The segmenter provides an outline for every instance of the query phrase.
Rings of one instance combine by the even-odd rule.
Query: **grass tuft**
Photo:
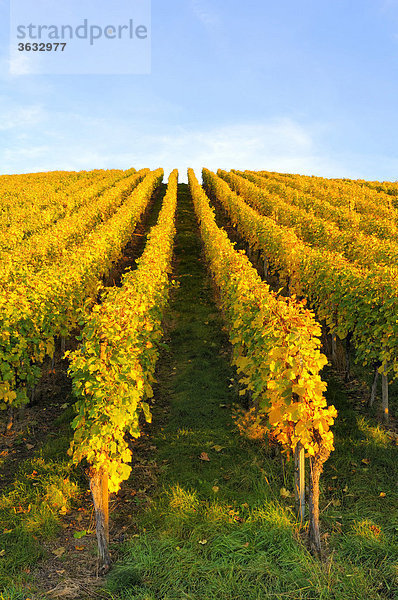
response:
[[[32,566],[47,555],[43,547],[43,541],[56,535],[60,528],[60,515],[68,511],[80,499],[83,487],[76,477],[76,472],[66,455],[71,433],[68,424],[60,428],[56,443],[51,439],[30,458],[21,463],[13,481],[0,495],[0,568],[0,590],[5,589],[11,600],[19,597],[19,588],[8,587],[23,582]]]

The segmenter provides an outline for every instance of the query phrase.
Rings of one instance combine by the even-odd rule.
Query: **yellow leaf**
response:
[[[279,407],[274,407],[270,410],[269,415],[269,421],[271,425],[273,425],[281,421],[282,420],[282,416],[281,411]]]
[[[211,448],[213,449],[217,452],[220,452],[225,448],[219,445],[215,445]]]
[[[291,493],[286,488],[282,487],[280,490],[280,496],[284,498],[287,498],[291,496]]]

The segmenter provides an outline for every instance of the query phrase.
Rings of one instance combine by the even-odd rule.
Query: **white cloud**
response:
[[[226,29],[223,26],[222,16],[217,12],[212,4],[206,0],[190,0],[191,9],[194,16],[203,26],[206,32],[208,37],[213,45],[214,50],[221,55],[225,57],[227,55],[230,59],[230,52],[229,47],[230,43]]]
[[[203,165],[209,168],[266,170],[319,175],[327,177],[341,177],[387,179],[398,170],[395,160],[384,161],[383,157],[355,156],[331,156],[324,143],[328,129],[317,125],[305,126],[290,118],[281,118],[257,123],[233,123],[229,125],[188,128],[174,128],[157,132],[158,124],[150,130],[147,124],[115,119],[110,120],[84,117],[73,113],[60,115],[43,113],[39,107],[16,110],[10,121],[15,127],[18,120],[25,123],[36,122],[39,126],[14,131],[12,144],[0,154],[1,173],[59,170],[76,170],[100,168],[164,167],[166,175],[174,168],[179,168],[181,181],[186,181],[186,167],[193,167],[199,177]],[[376,165],[385,164],[385,173],[375,173]]]
[[[34,74],[38,72],[37,57],[33,57],[33,54],[24,52],[13,53],[8,62],[9,72],[10,76],[17,76]]]
[[[2,114],[0,122],[0,131],[9,131],[29,128],[40,124],[45,118],[45,113],[41,107],[37,105],[22,107],[17,107],[10,109],[1,111]]]
[[[199,171],[204,166],[214,170],[218,168],[231,169],[231,168],[260,170],[264,169],[294,172],[311,172],[315,169],[334,171],[334,165],[317,155],[316,144],[310,132],[290,119],[280,119],[267,123],[257,124],[233,124],[227,126],[208,128],[193,131],[183,130],[160,136],[152,136],[144,141],[148,149],[153,146],[157,148],[156,161],[169,170],[180,165],[181,175],[185,178],[186,168],[190,166]]]
[[[219,16],[211,5],[207,2],[203,0],[191,0],[191,6],[194,14],[203,24],[207,28],[212,28],[220,24],[220,20]]]
[[[47,158],[51,153],[51,147],[46,145],[42,145],[32,146],[27,145],[25,148],[21,148],[17,150],[12,150],[12,149],[4,151],[4,157],[5,161],[15,162],[15,160],[21,161],[21,159],[26,161],[35,160],[42,160]]]

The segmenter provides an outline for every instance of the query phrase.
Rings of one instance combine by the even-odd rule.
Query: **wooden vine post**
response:
[[[321,545],[319,525],[319,482],[322,469],[322,465],[317,462],[315,458],[310,457],[309,461],[310,465],[309,476],[309,538],[311,549],[317,554],[321,554]]]
[[[337,348],[337,344],[336,335],[335,333],[331,333],[331,357],[334,364],[336,364]]]
[[[321,553],[321,544],[319,524],[319,495],[320,491],[319,486],[320,479],[325,461],[329,458],[331,449],[326,445],[322,444],[322,440],[318,432],[315,437],[316,437],[319,447],[318,453],[314,456],[309,458],[309,495],[308,499],[309,507],[309,539],[311,548],[314,553],[320,555]]]
[[[90,487],[92,494],[95,512],[96,524],[96,530],[98,546],[99,562],[98,570],[99,574],[103,575],[109,571],[111,563],[109,551],[109,501],[108,478],[108,473],[102,468],[98,470],[92,469],[90,473]],[[100,362],[105,364],[106,358],[106,341],[101,338],[100,345]]]
[[[269,270],[269,264],[267,256],[264,256],[264,263],[263,267],[264,277],[267,278],[268,278]]]
[[[389,423],[389,403],[388,380],[388,376],[382,372],[381,378],[382,382],[382,403],[383,419],[385,423]],[[379,373],[380,362],[377,362],[375,368],[375,372],[371,390],[371,393],[369,401],[369,406],[372,407],[376,397],[377,389],[377,384]]]
[[[300,520],[300,524],[304,521],[305,515],[305,454],[304,449],[298,441],[294,453],[294,463],[295,467],[294,471],[295,491],[295,495],[296,509],[297,515]]]
[[[352,333],[348,331],[345,341],[345,381],[348,382],[350,378],[350,359],[351,343]]]
[[[388,387],[388,376],[384,374],[382,374],[382,402],[383,418],[386,423],[390,422],[389,421],[389,408]]]
[[[96,524],[96,530],[98,546],[99,560],[99,574],[103,575],[109,571],[111,563],[109,551],[109,504],[108,481],[108,473],[102,469],[98,471],[93,469],[90,475],[90,487],[92,494],[95,512]]]
[[[369,406],[372,407],[376,397],[377,389],[377,384],[379,373],[379,364],[377,364],[375,368],[375,372],[371,390],[371,393],[369,401]]]

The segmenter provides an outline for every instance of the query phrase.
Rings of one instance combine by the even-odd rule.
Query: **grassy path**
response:
[[[343,565],[330,559],[322,564],[310,556],[301,540],[292,509],[292,498],[280,499],[280,487],[291,487],[291,464],[288,477],[284,482],[279,457],[256,442],[244,440],[236,433],[231,419],[232,405],[237,399],[237,389],[229,362],[229,348],[202,255],[192,203],[187,186],[180,184],[175,268],[174,277],[180,286],[173,293],[167,318],[166,340],[168,347],[159,363],[154,419],[150,439],[157,449],[156,458],[160,474],[150,508],[138,517],[138,533],[124,546],[123,555],[107,581],[112,597],[141,600],[175,600],[180,599],[211,600],[294,598],[298,599],[385,598],[366,579],[366,572],[351,566],[346,571]]]

